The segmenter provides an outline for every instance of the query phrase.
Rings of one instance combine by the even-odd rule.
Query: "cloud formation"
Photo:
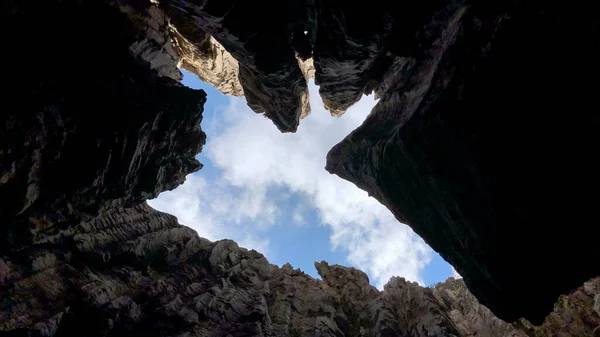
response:
[[[452,277],[454,277],[456,279],[460,279],[463,277],[454,269],[456,268],[452,267]]]
[[[148,204],[156,209],[175,215],[180,223],[190,227],[197,231],[200,236],[213,241],[226,238],[234,240],[241,246],[256,250],[268,257],[270,252],[268,239],[260,236],[257,232],[274,224],[277,210],[274,202],[265,199],[266,195],[262,193],[253,194],[251,190],[239,190],[226,185],[222,179],[209,181],[201,174],[194,174],[186,176],[186,182],[173,191],[162,192],[157,199],[148,200]],[[245,223],[252,223],[255,227],[244,226]]]
[[[235,239],[242,246],[257,249],[269,257],[269,242],[255,233],[277,224],[278,215],[287,198],[284,193],[273,193],[281,190],[300,194],[307,202],[292,208],[293,212],[287,216],[291,223],[313,226],[320,225],[307,223],[303,213],[311,207],[315,210],[322,224],[331,227],[330,241],[333,249],[342,249],[348,252],[347,259],[350,264],[367,272],[373,284],[380,288],[393,276],[398,275],[423,284],[420,272],[431,259],[431,249],[407,226],[398,222],[387,209],[354,185],[324,170],[327,151],[362,123],[375,103],[372,97],[365,97],[339,118],[332,117],[325,111],[318,95],[318,88],[311,82],[310,87],[312,113],[300,123],[297,134],[281,134],[268,119],[254,113],[247,107],[243,99],[230,98],[230,104],[214,114],[215,119],[203,126],[209,137],[203,152],[220,171],[220,176],[212,182],[202,177],[202,173],[188,177],[188,182],[174,191],[161,194],[159,198],[149,202],[153,207],[177,215],[180,222],[197,230],[200,235],[212,240],[227,237]],[[241,226],[249,223],[253,226]]]

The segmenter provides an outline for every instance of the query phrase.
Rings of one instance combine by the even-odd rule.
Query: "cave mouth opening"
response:
[[[152,207],[177,216],[180,223],[196,230],[200,236],[210,240],[233,239],[241,246],[261,252],[273,263],[280,266],[289,263],[314,277],[319,277],[313,262],[325,260],[332,264],[350,265],[364,271],[369,275],[371,284],[381,289],[391,276],[398,276],[427,285],[443,281],[452,274],[453,269],[407,226],[398,222],[385,207],[352,184],[324,170],[327,151],[362,123],[377,102],[373,96],[364,96],[343,115],[335,119],[325,108],[313,80],[309,81],[309,93],[312,112],[302,120],[296,133],[282,133],[264,116],[253,112],[247,105],[244,98],[226,96],[193,74],[184,71],[183,84],[194,89],[201,89],[207,92],[207,101],[204,107],[202,127],[207,135],[207,143],[197,158],[204,164],[203,169],[188,176],[186,182],[174,191],[163,192],[158,198],[148,201]]]

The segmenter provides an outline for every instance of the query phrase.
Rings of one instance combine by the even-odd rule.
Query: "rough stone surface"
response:
[[[462,336],[490,336],[523,337],[527,335],[523,330],[514,328],[507,328],[507,323],[499,319],[487,308],[479,304],[476,298],[467,290],[463,280],[459,279],[450,278],[443,283],[439,283],[432,289],[435,297],[443,306],[444,310],[450,318],[456,325]]]
[[[430,289],[396,276],[380,291],[371,286],[365,273],[355,269],[320,262],[314,264],[323,280],[316,280],[287,264],[280,268],[270,264],[261,254],[238,247],[232,240],[212,242],[198,237],[195,231],[178,224],[176,217],[156,211],[143,203],[131,208],[115,208],[95,218],[88,218],[56,234],[39,238],[17,254],[13,252],[0,256],[0,332],[6,335],[63,336],[365,336],[526,336],[524,332],[496,318],[469,293],[462,281],[451,279]],[[573,331],[589,333],[587,326],[556,324],[552,321],[539,336],[560,336],[554,332]],[[580,306],[592,307],[592,297],[583,297],[583,303],[574,303],[569,313],[573,315]],[[567,313],[557,310],[557,317]]]
[[[297,129],[301,115],[305,115],[309,112],[307,84],[296,58],[296,52],[291,40],[292,30],[307,20],[306,12],[294,10],[284,1],[272,0],[259,2],[206,0],[197,2],[192,2],[185,0],[171,0],[162,5],[170,16],[173,24],[184,37],[193,42],[205,39],[204,32],[208,33],[226,49],[239,62],[239,78],[248,104],[256,113],[264,113],[283,132],[293,132]],[[201,31],[194,27],[201,27]],[[186,29],[180,27],[192,27]]]
[[[359,100],[365,92],[372,90],[372,81],[380,67],[384,64],[387,51],[384,46],[390,32],[393,20],[387,6],[374,3],[366,7],[362,2],[318,0],[317,11],[317,38],[315,43],[314,58],[316,74],[315,81],[320,87],[320,93],[326,109],[330,110],[332,115],[338,116],[344,113],[346,109]]]
[[[158,75],[168,77],[179,81],[184,77],[177,66],[180,57],[173,45],[171,35],[169,32],[168,19],[164,13],[157,7],[149,4],[141,8],[123,4],[120,8],[139,31],[140,36],[137,41],[131,44],[129,48],[131,53],[135,56],[148,62],[151,69],[157,71]]]
[[[27,67],[6,69],[11,85],[4,91],[11,107],[0,116],[0,244],[0,251],[18,249],[37,237],[62,230],[61,224],[81,212],[93,216],[112,207],[134,205],[182,183],[186,175],[201,168],[201,164],[194,158],[205,142],[205,135],[200,128],[205,92],[192,90],[167,77],[161,77],[152,64],[132,55],[130,46],[146,37],[145,30],[131,23],[118,9],[99,4],[86,3],[82,5],[69,1],[36,5],[24,1],[16,4],[12,15],[6,20],[18,31],[28,31],[37,27],[38,44],[33,44],[13,34],[6,42],[27,57],[32,57],[40,50],[57,50],[35,61],[25,59]],[[82,71],[91,63],[95,71],[82,78]],[[104,22],[112,22],[104,31],[95,29]],[[71,39],[55,39],[69,32]],[[86,59],[70,57],[77,54],[86,55]],[[24,60],[14,60],[15,64]]]
[[[323,262],[314,264],[323,280],[316,280],[288,265],[273,267],[261,254],[238,247],[233,241],[208,242],[167,214],[151,209],[144,201],[177,186],[202,166],[195,158],[206,140],[200,126],[205,93],[182,87],[174,70],[181,49],[168,43],[167,34],[190,33],[147,2],[49,1],[38,4],[22,0],[3,4],[3,24],[11,28],[4,43],[16,52],[7,54],[10,65],[24,64],[28,67],[7,67],[6,109],[0,116],[0,336],[494,336],[591,335],[598,322],[598,278],[559,300],[541,328],[522,320],[518,328],[496,318],[470,294],[462,281],[451,280],[428,289],[395,276],[380,292],[370,285],[365,272]],[[426,25],[427,34],[408,40],[420,47],[399,49],[375,87],[382,100],[364,125],[331,153],[329,167],[343,168],[346,176],[366,178],[359,186],[368,189],[402,220],[426,219],[431,227],[419,232],[429,241],[459,240],[455,250],[439,250],[456,266],[476,295],[506,317],[524,314],[537,318],[549,297],[586,275],[566,258],[580,253],[594,265],[593,226],[579,224],[580,213],[573,214],[570,227],[581,232],[552,233],[552,227],[533,226],[543,237],[536,241],[515,208],[526,200],[534,206],[518,210],[541,210],[537,202],[554,203],[545,194],[521,186],[539,187],[547,181],[535,180],[527,164],[539,159],[549,141],[529,118],[551,124],[533,110],[519,117],[524,129],[516,129],[498,116],[512,100],[490,100],[498,96],[523,98],[525,87],[535,83],[548,90],[538,77],[551,76],[530,63],[517,63],[525,55],[538,63],[540,55],[569,60],[571,51],[554,50],[555,54],[528,46],[545,47],[547,32],[555,43],[566,41],[561,29],[545,31],[564,21],[529,14],[540,36],[532,40],[519,11],[502,14],[509,27],[497,22],[494,10],[479,18],[477,8],[455,3],[437,10],[443,13]],[[258,13],[266,8],[220,2],[188,4],[192,19],[216,38],[235,57],[254,80],[283,84],[265,91],[279,96],[281,107],[303,96],[291,74],[310,71],[311,50],[316,44],[311,22],[328,11],[345,14],[347,10],[301,1],[286,9],[306,9],[274,20],[241,20],[243,11]],[[500,171],[514,168],[502,160],[516,155],[525,177],[488,182],[495,163]],[[477,113],[477,102],[490,103],[489,123],[514,131],[498,145],[490,140],[496,135]],[[281,27],[293,36],[273,40],[273,55],[264,54],[266,32]],[[594,138],[585,132],[560,139],[568,144],[579,140],[579,152],[593,146]],[[282,129],[291,130],[302,113],[272,116]],[[365,86],[339,85],[346,93],[330,100],[343,102]],[[574,175],[592,187],[593,162]],[[577,57],[586,66],[598,51],[588,44]],[[538,256],[522,253],[525,242],[533,249],[547,248],[546,241],[562,249],[540,251]],[[502,262],[506,255],[481,255],[499,251],[506,244],[519,258]],[[494,188],[515,188],[510,203],[499,197]],[[561,80],[580,73],[554,67],[552,75]],[[585,160],[574,153],[560,152],[569,165]],[[529,132],[541,138],[535,153],[525,137]],[[456,108],[455,81],[459,82],[463,110]],[[523,83],[506,79],[532,70]],[[182,11],[174,1],[163,4],[168,11]],[[579,87],[582,102],[594,95]],[[572,86],[554,88],[571,97]],[[507,222],[497,208],[509,213],[515,223]],[[492,41],[494,49],[471,48]],[[591,202],[568,193],[571,202]],[[555,161],[546,170],[566,169]],[[490,209],[486,195],[500,203]],[[572,121],[559,120],[567,132]],[[25,38],[23,32],[35,32],[35,39]],[[559,199],[568,210],[575,209],[564,199]],[[355,150],[364,150],[360,158],[351,156]],[[552,143],[552,155],[563,145]],[[272,2],[270,7],[282,9],[284,4]],[[506,67],[498,67],[498,59],[507,60]],[[449,114],[439,112],[440,107],[452,108]],[[516,42],[520,55],[511,55]],[[286,55],[291,47],[293,67]],[[410,175],[399,180],[398,170]],[[580,132],[595,125],[583,123]],[[442,214],[445,226],[436,227]],[[462,150],[469,139],[471,151]],[[552,187],[565,189],[559,180]],[[83,79],[83,70],[93,70]],[[407,197],[411,204],[400,207]]]
[[[580,336],[597,336],[600,331],[600,318],[597,307],[598,303],[597,300],[600,293],[600,278],[595,278],[585,283],[568,296],[562,295],[554,306],[554,310],[545,320],[543,325],[538,327],[532,325],[523,319],[518,322],[520,327],[523,331],[527,332],[529,336],[537,337],[550,336],[557,337]]]
[[[238,62],[223,47],[223,46],[207,33],[202,31],[199,27],[180,25],[179,29],[186,32],[187,36],[193,36],[193,42],[187,39],[173,26],[170,27],[172,41],[180,59],[180,67],[198,76],[200,80],[213,86],[224,94],[236,96],[240,97],[244,95],[242,86],[238,78],[239,68]],[[194,29],[191,31],[185,31],[187,30]]]
[[[409,224],[426,242],[456,268],[476,297],[499,317],[511,322],[524,317],[540,325],[560,294],[567,294],[591,278],[600,275],[600,264],[579,261],[600,261],[598,242],[600,227],[593,225],[598,198],[594,192],[600,188],[600,163],[592,156],[599,144],[600,117],[594,111],[598,84],[578,85],[600,75],[599,22],[586,6],[574,8],[539,2],[489,3],[453,2],[432,12],[429,23],[419,29],[418,48],[397,51],[389,68],[377,87],[380,100],[363,124],[329,152],[326,169],[354,183],[390,209],[399,221]]]
[[[369,284],[367,275],[360,271],[323,262],[314,264],[323,280],[316,280],[289,265],[279,268],[270,264],[261,254],[238,247],[234,242],[227,240],[212,242],[198,237],[195,231],[178,224],[175,217],[154,210],[143,203],[132,208],[114,209],[95,218],[87,219],[56,234],[39,239],[16,255],[2,257],[0,331],[17,334],[51,336],[132,336],[425,336],[467,336],[458,327],[480,332],[479,336],[494,336],[465,321],[453,322],[447,312],[449,306],[459,307],[451,298],[439,301],[432,290],[394,277],[381,293]],[[494,318],[502,336],[519,336],[515,328]],[[468,290],[455,286],[452,290],[456,297]],[[475,317],[484,323],[490,317]],[[436,289],[444,289],[444,284],[439,284]]]
[[[198,237],[195,231],[178,224],[175,217],[156,211],[143,203],[132,208],[111,210],[96,218],[87,219],[60,232],[40,239],[17,254],[0,256],[0,288],[1,300],[0,331],[8,335],[69,336],[383,336],[526,336],[524,332],[496,318],[469,293],[462,281],[451,279],[430,289],[397,277],[391,279],[382,292],[371,286],[365,273],[355,269],[320,262],[314,264],[323,280],[317,280],[288,265],[279,268],[270,264],[261,254],[238,247],[232,240],[212,242]],[[570,325],[550,324],[540,336],[554,336],[555,331],[573,331]],[[582,298],[584,307],[593,305],[591,298]],[[577,331],[587,333],[582,324]]]

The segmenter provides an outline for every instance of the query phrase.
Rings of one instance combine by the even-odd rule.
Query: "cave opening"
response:
[[[202,127],[207,135],[207,143],[197,159],[204,164],[203,169],[188,176],[186,182],[174,191],[164,192],[157,198],[148,202],[153,208],[178,216],[179,222],[196,230],[200,236],[211,240],[232,239],[242,246],[263,253],[271,262],[281,266],[288,263],[314,277],[320,277],[312,263],[323,260],[336,264],[349,265],[365,271],[369,275],[371,284],[380,288],[393,276],[401,276],[424,285],[432,285],[453,275],[453,269],[407,226],[399,223],[384,206],[352,184],[324,170],[326,154],[331,148],[362,123],[377,101],[372,96],[365,96],[340,117],[332,117],[323,104],[313,80],[309,81],[309,95],[312,112],[304,118],[296,133],[282,133],[272,126],[272,122],[248,108],[243,97],[226,96],[191,73],[184,71],[183,85],[208,92],[204,109]]]

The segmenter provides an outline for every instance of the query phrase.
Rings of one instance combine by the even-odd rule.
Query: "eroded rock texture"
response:
[[[255,107],[277,108],[266,112],[284,132],[295,128],[302,113],[305,88],[304,76],[311,76],[310,53],[318,48],[314,20],[323,17],[322,26],[337,24],[331,33],[356,20],[355,8],[338,2],[274,2],[259,6],[222,2],[165,2],[160,7],[144,2],[64,1],[14,1],[3,5],[3,22],[15,34],[7,34],[5,44],[14,50],[7,64],[27,66],[5,68],[7,107],[0,116],[0,335],[17,336],[455,336],[590,335],[598,322],[599,290],[597,278],[559,301],[541,328],[521,320],[519,329],[498,319],[469,293],[462,281],[450,280],[431,289],[393,277],[381,292],[371,286],[364,272],[323,262],[314,264],[323,280],[316,280],[289,265],[274,267],[261,254],[238,247],[233,241],[208,242],[167,214],[151,209],[144,201],[177,186],[202,166],[195,158],[206,140],[200,126],[205,93],[180,86],[177,65],[185,47],[192,54],[221,50],[207,32],[238,60],[245,95]],[[378,187],[372,193],[394,211],[400,220],[427,219],[425,237],[438,230],[438,242],[460,240],[456,250],[441,252],[460,269],[477,296],[506,317],[539,315],[552,291],[557,293],[587,274],[560,259],[584,253],[594,267],[586,235],[593,236],[593,225],[577,235],[565,232],[558,241],[558,233],[525,220],[553,195],[538,195],[543,179],[529,181],[544,154],[554,154],[569,143],[584,140],[576,151],[592,150],[593,136],[584,132],[594,124],[580,124],[581,135],[569,133],[572,121],[561,121],[567,136],[553,143],[531,119],[553,126],[534,109],[520,116],[523,131],[499,117],[512,100],[488,100],[512,90],[522,99],[532,82],[551,93],[573,94],[571,87],[548,88],[537,76],[551,76],[514,54],[514,42],[537,63],[530,41],[546,47],[546,29],[563,22],[529,13],[541,38],[529,40],[531,27],[519,20],[519,11],[500,16],[512,24],[504,27],[493,10],[480,17],[477,8],[455,3],[442,7],[420,34],[418,28],[429,8],[419,8],[413,21],[399,20],[401,14],[369,9],[367,15],[385,15],[378,22],[387,25],[389,17],[417,30],[416,38],[395,26],[374,29],[375,34],[345,30],[347,38],[333,37],[331,44],[347,41],[346,50],[312,55],[317,78],[340,91],[329,96],[331,111],[352,103],[363,91],[375,89],[382,99],[366,123],[332,153],[329,164],[348,178],[364,177],[363,188]],[[343,64],[356,73],[371,72],[359,84],[344,80],[334,87],[326,72]],[[487,120],[475,112],[484,102],[490,121],[513,132],[500,143]],[[523,254],[525,242],[535,250],[560,242],[560,253]],[[536,283],[552,261],[555,272],[543,291]],[[530,82],[508,83],[508,75],[520,76],[531,66]],[[497,172],[522,172],[520,179],[492,180]],[[580,167],[571,182],[586,178],[596,167]],[[587,158],[561,151],[562,159],[579,164]],[[552,75],[561,80],[578,74],[557,67]],[[508,260],[503,244],[524,255],[514,261]],[[288,14],[267,21],[268,6]],[[409,214],[398,203],[397,195],[410,197]],[[402,36],[409,47],[394,49],[389,44]],[[497,193],[516,190],[511,204]],[[554,162],[545,170],[569,169],[563,162]],[[379,66],[380,49],[384,50],[389,68]],[[507,233],[518,223],[525,238]],[[519,167],[498,160],[510,158],[517,156]],[[588,44],[590,54],[579,56],[583,63],[597,51]],[[531,240],[532,228],[539,229],[540,240]],[[524,136],[536,134],[536,149]],[[564,43],[561,29],[551,39]],[[575,57],[559,50],[551,57]],[[500,271],[521,272],[516,284],[512,275]],[[480,45],[492,41],[494,48],[476,49]],[[580,200],[572,193],[563,205]],[[527,199],[533,208],[517,208]],[[516,223],[500,223],[510,214]],[[552,187],[565,191],[560,179]],[[246,89],[251,80],[255,91],[249,94]],[[225,71],[224,84],[234,72]],[[198,25],[185,28],[186,19]],[[339,21],[325,19],[331,12]],[[544,263],[541,254],[555,260]],[[22,32],[35,32],[33,40]],[[570,227],[582,229],[576,220]],[[360,158],[351,154],[364,150]]]
[[[282,132],[296,131],[301,116],[309,112],[307,84],[296,58],[296,52],[304,59],[310,57],[310,45],[303,29],[309,17],[306,6],[299,0],[296,6],[288,5],[288,2],[275,0],[257,2],[239,1],[226,2],[215,0],[193,2],[181,0],[171,0],[160,4],[169,15],[173,24],[185,38],[192,42],[203,41],[208,33],[226,49],[239,63],[239,79],[249,106],[257,113],[265,113]],[[297,43],[292,43],[293,34],[299,37]],[[290,5],[297,2],[291,0]]]
[[[469,293],[462,281],[451,279],[430,289],[399,278],[392,278],[382,293],[370,285],[366,274],[355,269],[324,263],[314,263],[323,280],[317,280],[288,265],[279,268],[271,264],[259,253],[240,248],[231,240],[212,242],[198,237],[195,231],[178,224],[176,217],[156,211],[144,203],[131,208],[117,208],[34,242],[19,253],[0,257],[0,291],[1,297],[0,332],[6,335],[63,336],[512,336],[525,337],[524,332],[496,318]],[[568,315],[565,324],[543,326],[549,337],[557,331],[581,332],[584,337],[591,331],[587,325],[572,325]],[[592,305],[592,299],[583,298],[572,309]]]
[[[33,243],[18,254],[0,257],[0,292],[2,296],[0,320],[0,331],[7,335],[66,336],[513,336],[525,337],[524,332],[496,318],[469,293],[462,281],[451,279],[431,289],[393,277],[381,292],[370,286],[366,274],[355,269],[324,263],[314,263],[323,280],[317,280],[288,265],[279,268],[271,264],[259,253],[240,248],[231,240],[212,242],[198,237],[195,231],[178,224],[175,217],[154,210],[143,203],[132,208],[114,209]],[[544,328],[550,337],[556,331],[571,331],[571,325],[550,325]],[[577,332],[590,333],[582,324]],[[593,301],[584,299],[583,305],[590,306]]]
[[[479,304],[476,298],[467,290],[463,280],[450,278],[443,283],[437,283],[433,289],[433,293],[437,300],[444,305],[445,311],[452,321],[456,323],[463,336],[518,336],[523,337],[527,334],[520,329],[507,329],[507,323],[499,319],[487,308]],[[589,305],[591,301],[587,301],[585,305]]]
[[[178,28],[171,26],[169,28],[173,44],[180,58],[181,68],[182,68],[196,75],[204,82],[213,86],[224,94],[232,95],[240,97],[244,95],[243,89],[238,77],[239,73],[239,66],[237,61],[213,38],[208,33],[204,32],[197,26],[179,25]],[[185,38],[177,29],[184,31],[186,35],[195,37],[193,42]],[[155,6],[150,7],[156,10],[160,10]]]
[[[593,156],[600,142],[597,130],[600,125],[595,94],[600,86],[587,80],[600,75],[599,21],[585,7],[569,8],[548,3],[489,3],[454,2],[430,11],[428,22],[417,31],[418,48],[395,51],[390,68],[379,82],[380,101],[363,124],[328,153],[327,170],[355,183],[390,209],[398,220],[408,224],[463,275],[470,290],[500,318],[513,322],[522,316],[538,324],[542,322],[560,294],[566,294],[600,273],[600,264],[579,261],[600,261],[598,245],[599,227],[595,225],[597,196],[592,192],[600,188],[600,164]]]
[[[600,320],[598,304],[598,300],[600,297],[600,278],[596,278],[589,281],[568,296],[562,295],[554,306],[554,310],[545,320],[543,325],[538,327],[534,326],[523,320],[519,322],[520,327],[531,336],[537,337],[548,336],[564,337],[571,336],[593,336],[595,337],[600,335]]]
[[[154,210],[143,203],[132,208],[114,209],[32,243],[18,254],[0,257],[0,292],[2,296],[0,320],[0,330],[9,335],[74,336],[404,336],[508,336],[524,336],[519,330],[493,317],[470,315],[466,320],[454,321],[449,309],[462,309],[456,298],[464,297],[467,291],[460,281],[450,281],[452,295],[441,301],[435,294],[446,287],[440,283],[434,291],[394,277],[382,293],[369,285],[367,275],[358,270],[320,262],[315,265],[323,280],[314,279],[288,265],[281,268],[272,265],[259,253],[240,248],[233,241],[225,240],[213,243],[198,237],[195,231],[178,224],[175,217]],[[466,305],[470,311],[479,306],[474,299]],[[493,324],[496,334],[491,334],[485,329]]]
[[[205,135],[199,127],[205,94],[184,87],[168,77],[160,77],[159,72],[149,70],[153,65],[139,57],[133,57],[132,45],[146,38],[144,24],[135,27],[118,9],[101,4],[87,4],[78,6],[70,1],[44,4],[16,3],[9,22],[16,31],[38,29],[38,44],[12,34],[7,43],[20,52],[14,62],[28,64],[23,68],[12,67],[7,70],[11,85],[4,90],[11,109],[5,109],[1,117],[0,150],[0,212],[2,221],[0,250],[17,248],[39,233],[58,230],[54,225],[70,218],[73,213],[79,211],[94,215],[117,205],[132,205],[153,197],[182,183],[186,175],[199,169],[201,165],[194,157],[205,143]],[[107,21],[114,22],[103,30],[94,29]],[[94,71],[82,74],[91,63]],[[44,57],[36,57],[41,49]],[[69,38],[59,38],[69,32]]]

